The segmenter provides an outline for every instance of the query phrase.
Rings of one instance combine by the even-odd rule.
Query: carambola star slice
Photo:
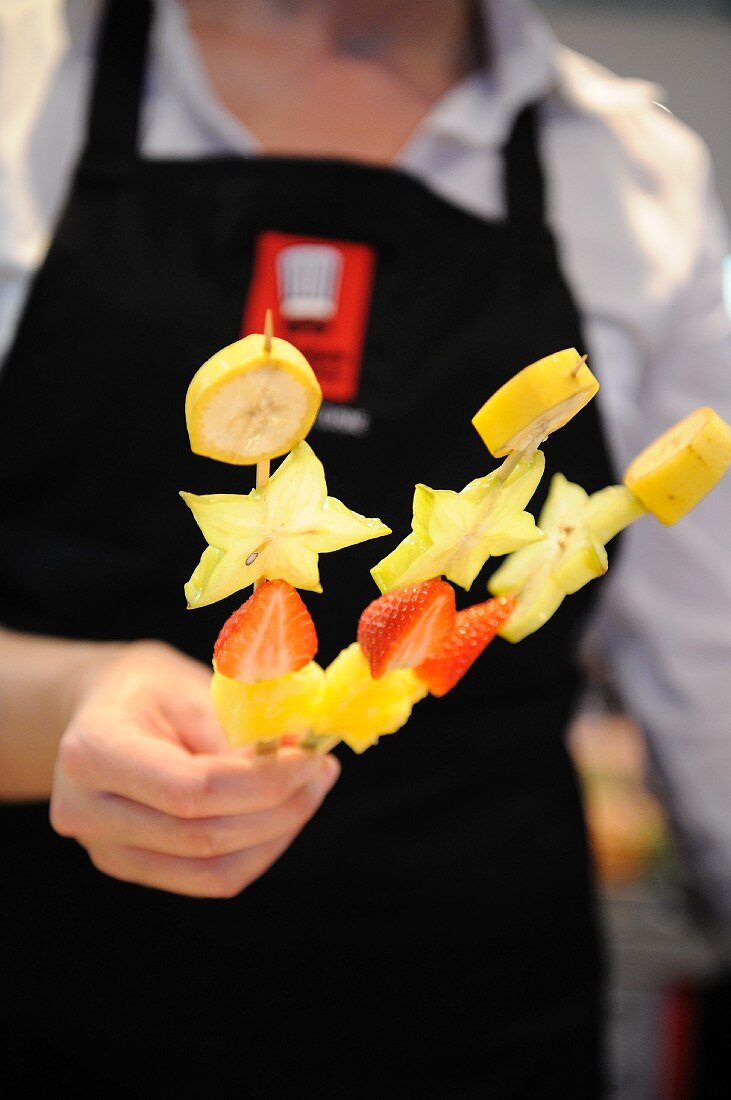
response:
[[[604,574],[608,566],[605,544],[625,526],[644,514],[643,507],[624,486],[610,486],[590,496],[582,487],[569,481],[560,473],[552,478],[549,495],[539,517],[539,524],[546,537],[542,542],[521,549],[510,555],[489,580],[488,589],[495,595],[514,595],[517,603],[510,617],[498,633],[509,641],[518,642],[541,627],[556,611],[566,596],[577,591],[591,580]]]
[[[435,490],[423,485],[416,485],[413,507],[412,533],[371,570],[372,574],[382,592],[443,576],[468,590],[490,555],[506,554],[544,538],[532,516],[524,510],[536,490],[544,469],[545,461],[542,451],[536,451],[531,457],[520,462],[504,481],[497,471],[470,483],[459,493],[451,490]]]
[[[328,496],[323,466],[307,443],[302,441],[282,463],[266,486],[245,496],[216,494],[204,496],[181,492],[209,545],[185,588],[189,608],[197,608],[216,602],[262,579],[283,579],[296,588],[321,592],[318,563],[319,554],[334,551],[388,534],[391,530],[379,520],[367,518],[347,508],[341,501]]]

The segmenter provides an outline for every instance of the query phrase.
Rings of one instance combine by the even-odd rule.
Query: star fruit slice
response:
[[[555,474],[552,480],[548,497],[539,518],[539,524],[546,537],[544,541],[521,549],[510,555],[490,578],[487,588],[495,595],[513,594],[517,600],[511,616],[499,632],[508,641],[517,642],[537,630],[554,614],[565,598],[608,570],[608,562],[605,544],[621,529],[644,513],[644,509],[623,486],[611,486],[590,496],[582,487],[569,481],[562,474]]]
[[[341,501],[328,496],[323,466],[307,443],[302,441],[278,468],[267,485],[244,496],[218,494],[203,496],[181,493],[209,544],[185,588],[189,608],[198,608],[214,603],[261,579],[282,579],[297,588],[320,592],[318,561],[320,553],[331,552],[391,533],[380,520],[367,518],[347,508]]]
[[[400,669],[387,672],[378,679],[373,678],[365,655],[357,642],[344,649],[326,669],[322,689],[312,725],[312,733],[319,738],[340,737],[355,753],[361,753],[376,743],[381,736],[394,733],[404,725],[410,716],[414,704],[425,697],[428,688],[411,669]]]
[[[505,554],[544,538],[532,516],[523,510],[536,490],[544,469],[544,453],[538,451],[520,461],[504,481],[497,471],[470,483],[459,493],[449,490],[435,490],[423,485],[416,485],[413,506],[412,533],[370,571],[382,592],[398,587],[419,583],[442,575],[468,590],[488,558],[493,555]]]

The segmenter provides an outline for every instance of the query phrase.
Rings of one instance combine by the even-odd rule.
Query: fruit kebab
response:
[[[258,460],[256,466],[256,475],[255,486],[256,490],[263,489],[267,484],[269,480],[271,471],[271,459],[268,457]],[[273,349],[273,328],[272,313],[271,309],[267,309],[265,314],[264,333],[264,341],[263,343],[265,355],[271,357]],[[255,592],[263,582],[261,577],[253,583]]]
[[[253,584],[255,592],[226,623],[215,646],[212,691],[215,707],[229,740],[236,744],[257,743],[262,751],[281,736],[309,729],[322,671],[312,660],[318,647],[315,626],[296,588],[320,592],[318,556],[390,533],[381,520],[365,518],[328,494],[323,466],[305,441],[323,398],[311,366],[293,345],[272,335],[270,314],[261,334],[252,334],[219,351],[197,371],[186,396],[186,419],[192,451],[227,463],[257,466],[256,486],[247,495],[180,493],[209,544],[184,589],[189,609],[207,606]],[[287,455],[270,478],[269,461]]]
[[[545,623],[568,595],[608,570],[605,544],[622,529],[649,512],[668,525],[676,522],[704,498],[723,476],[731,462],[731,429],[711,408],[698,409],[653,442],[629,466],[622,485],[608,487],[591,495],[556,473],[539,520],[538,535],[511,553],[490,579],[489,588],[496,598],[455,613],[451,587],[437,577],[422,579],[435,569],[468,589],[497,540],[506,537],[505,514],[509,517],[514,538],[526,487],[517,489],[540,433],[559,426],[560,414],[571,405],[555,387],[546,386],[546,399],[556,403],[543,413],[522,396],[526,383],[544,382],[546,362],[567,368],[574,351],[545,359],[512,378],[479,412],[474,423],[499,456],[520,454],[517,460],[467,487],[459,494],[416,486],[412,534],[371,572],[384,593],[364,611],[358,627],[358,642],[346,649],[324,675],[324,700],[307,743],[326,752],[336,742],[336,730],[358,752],[404,724],[414,703],[428,693],[439,697],[453,688],[496,634],[517,643]],[[390,678],[390,708],[378,712],[377,704]],[[492,505],[477,515],[470,505],[485,502],[481,494],[493,492]],[[399,683],[403,692],[400,711],[396,700]]]
[[[451,581],[468,590],[489,557],[529,547],[545,537],[526,508],[542,477],[546,461],[538,446],[554,431],[566,424],[596,393],[599,387],[585,360],[573,347],[541,359],[512,377],[478,413],[475,422],[495,453],[506,460],[498,470],[471,482],[459,492],[416,485],[411,534],[370,571],[383,594],[362,613],[355,643],[342,652],[325,672],[322,700],[305,743],[324,752],[341,738],[358,753],[405,724],[414,705],[428,693],[441,698],[456,685],[510,617],[515,602],[509,594],[457,611]]]
[[[535,362],[512,378],[487,401],[472,421],[492,454],[505,460],[498,469],[469,483],[459,492],[416,486],[411,534],[371,570],[382,594],[363,611],[356,638],[324,671],[313,660],[317,644],[314,625],[294,587],[320,590],[316,554],[389,532],[378,520],[364,520],[327,496],[323,470],[305,442],[299,442],[268,484],[243,497],[194,497],[184,494],[210,544],[186,588],[190,606],[202,606],[254,582],[269,578],[225,624],[215,648],[212,694],[221,723],[234,744],[277,740],[281,735],[305,730],[301,743],[323,753],[342,740],[359,753],[405,725],[415,704],[428,694],[441,697],[454,687],[496,635],[518,642],[547,621],[565,597],[607,570],[606,542],[649,510],[665,523],[674,523],[699,502],[721,478],[731,461],[731,429],[710,409],[699,409],[651,444],[629,467],[623,483],[590,495],[557,473],[537,525],[526,509],[545,469],[540,443],[574,416],[598,391],[598,383],[574,348]],[[488,582],[494,597],[457,612],[451,581],[469,590],[488,558],[509,555]],[[322,514],[343,521],[329,528]]]
[[[313,661],[317,644],[314,624],[294,589],[320,590],[317,554],[390,532],[377,520],[366,520],[327,495],[323,469],[303,439],[315,419],[321,391],[308,364],[294,347],[273,337],[268,319],[263,334],[254,334],[219,352],[196,373],[186,399],[186,415],[192,450],[223,461],[257,465],[257,487],[247,496],[198,496],[182,493],[209,544],[185,588],[189,607],[202,607],[253,584],[255,593],[225,624],[214,651],[213,699],[223,727],[232,743],[275,743],[284,734],[308,728],[307,742],[321,747],[344,734],[358,752],[404,723],[414,703],[430,689],[443,695],[471,665],[507,616],[511,601],[501,599],[457,614],[452,590],[446,582],[414,589],[415,607],[406,609],[404,593],[390,598],[393,637],[412,630],[412,645],[408,655],[391,653],[387,665],[373,675],[359,643],[377,645],[380,609],[362,620],[358,642],[344,651],[324,673]],[[459,584],[492,553],[506,553],[542,536],[524,509],[539,482],[545,463],[530,447],[566,421],[596,393],[597,383],[576,351],[570,350],[523,372],[537,391],[546,390],[535,421],[513,441],[526,453],[513,458],[514,470],[503,469],[466,487],[461,504],[474,512],[474,528],[481,526],[477,549],[469,550],[469,531],[461,557],[457,554],[452,576]],[[425,512],[448,510],[450,495],[421,488]],[[268,461],[292,449],[269,482]],[[427,556],[427,578],[448,571]],[[403,664],[422,664],[419,676]]]

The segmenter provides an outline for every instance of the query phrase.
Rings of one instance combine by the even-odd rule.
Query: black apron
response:
[[[386,1097],[412,1095],[588,1098],[599,1095],[600,964],[579,797],[562,738],[579,683],[574,661],[576,640],[593,593],[591,587],[568,599],[546,628],[515,647],[498,639],[451,696],[418,704],[408,728],[359,758],[343,750],[343,776],[316,818],[269,873],[233,901],[187,899],[118,882],[94,871],[80,845],[52,834],[45,805],[6,808],[1,819],[5,894],[4,1035],[28,1082],[69,1080],[82,1090],[109,1086],[235,1088],[250,1096]],[[316,428],[309,439],[326,468],[330,492],[365,514],[381,516],[400,538],[408,531],[413,483],[457,488],[495,466],[469,423],[480,403],[518,368],[558,348],[586,345],[545,219],[534,106],[521,112],[505,147],[506,219],[482,220],[453,206],[402,171],[331,159],[224,156],[190,161],[142,159],[136,147],[150,5],[119,1],[109,7],[92,101],[88,139],[47,259],[36,276],[0,385],[0,621],[18,630],[85,639],[160,638],[208,662],[216,631],[242,597],[187,613],[181,589],[204,546],[179,492],[248,492],[252,473],[191,455],[182,414],[186,387],[199,364],[238,336],[255,242],[265,229],[370,244],[378,258],[357,407],[369,414],[371,430],[358,438]],[[396,543],[394,538],[320,558],[325,595],[310,599],[325,663],[354,638],[359,611],[377,594],[367,570]],[[594,404],[547,443],[548,476],[560,470],[592,491],[613,480]],[[485,571],[468,599],[484,599]]]

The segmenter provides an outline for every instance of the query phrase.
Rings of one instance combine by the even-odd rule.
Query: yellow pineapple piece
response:
[[[317,736],[338,736],[357,753],[361,753],[376,743],[380,736],[396,732],[409,718],[413,705],[427,694],[427,688],[410,669],[401,669],[388,672],[376,680],[371,675],[369,665],[358,643],[354,643],[341,652],[325,671],[324,684],[312,729]]]
[[[299,670],[273,679],[247,684],[225,677],[214,668],[211,686],[211,695],[215,711],[229,742],[235,747],[275,740],[286,734],[296,734],[310,729],[323,685],[324,672],[316,662],[310,662]]]
[[[599,388],[599,383],[575,348],[570,348],[545,357],[523,369],[494,393],[475,415],[472,422],[491,454],[496,457],[503,457],[513,452],[536,448],[549,434],[563,426],[594,397]]]
[[[623,478],[625,484],[643,506],[665,525],[672,525],[686,514],[707,495],[722,478],[731,463],[731,427],[712,408],[702,407],[681,420],[652,443],[632,461]]]

